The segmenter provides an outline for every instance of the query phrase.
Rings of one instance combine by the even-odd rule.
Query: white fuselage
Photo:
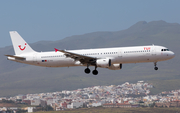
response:
[[[10,31],[10,35],[14,49],[15,55],[4,55],[8,57],[8,60],[10,60],[22,63],[39,66],[48,67],[60,67],[81,66],[87,66],[87,68],[83,71],[88,75],[91,71],[88,66],[94,66],[95,68],[92,72],[93,76],[98,74],[97,67],[103,68],[107,68],[111,70],[117,70],[122,69],[122,64],[129,63],[155,62],[154,63],[154,69],[158,71],[158,67],[156,67],[158,61],[162,61],[171,59],[175,56],[173,52],[168,50],[166,47],[160,46],[153,46],[155,45],[148,46],[144,46],[124,47],[110,48],[94,49],[72,50],[59,50],[55,48],[55,51],[51,52],[37,52],[33,50],[23,38],[19,35],[17,31]]]
[[[87,56],[93,57],[99,59],[111,59],[111,64],[118,64],[133,63],[152,62],[156,62],[161,61],[168,60],[174,57],[174,53],[171,51],[169,51],[166,47],[160,46],[156,46],[152,45],[150,46],[142,46],[126,47],[108,48],[96,49],[92,49],[72,50],[68,50],[68,52],[70,52],[82,55]],[[80,66],[88,66],[85,64],[83,64],[79,61],[65,56],[64,53],[58,51],[54,51],[52,52],[35,52],[18,55],[18,56],[27,58],[25,60],[21,60],[14,58],[8,57],[9,60],[11,60],[23,63],[39,66],[48,67],[61,67]]]

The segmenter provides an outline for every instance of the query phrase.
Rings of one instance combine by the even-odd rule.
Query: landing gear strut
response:
[[[87,68],[83,71],[87,74],[89,74],[90,73],[89,64],[87,64]]]
[[[158,67],[156,67],[157,65],[157,62],[155,62],[154,65],[155,67],[154,68],[156,70],[158,70]]]
[[[95,75],[99,74],[98,73],[97,69],[96,71],[97,66],[95,66],[95,71],[94,69],[92,73]]]

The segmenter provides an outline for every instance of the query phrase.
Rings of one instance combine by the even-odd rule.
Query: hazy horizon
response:
[[[102,31],[118,31],[123,30],[128,28],[132,25],[140,21],[148,21],[146,22],[154,21],[163,20],[169,23],[180,23],[180,17],[179,13],[180,7],[179,8],[180,0],[167,1],[169,0],[148,0],[146,1],[142,0],[130,1],[132,0],[122,1],[117,0],[109,1],[107,0],[89,1],[78,0],[74,1],[61,1],[57,0],[51,1],[46,0],[32,1],[25,1],[21,0],[17,2],[18,1],[9,0],[11,1],[0,1],[0,11],[1,15],[0,28],[0,36],[3,41],[0,42],[0,47],[3,47],[12,45],[9,34],[9,31],[17,31],[28,43],[32,43],[43,40],[54,41],[62,39],[71,36],[76,35],[80,35],[93,32]]]

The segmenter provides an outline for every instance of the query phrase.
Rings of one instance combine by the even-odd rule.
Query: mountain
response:
[[[158,90],[154,92],[159,92],[165,90],[171,90],[180,86],[180,82],[174,85],[175,81],[178,82],[180,79],[180,69],[179,71],[180,63],[180,50],[179,52],[180,44],[180,24],[176,23],[168,23],[161,20],[157,21],[148,22],[142,21],[138,22],[127,29],[119,31],[111,32],[95,32],[86,34],[67,37],[61,40],[55,41],[42,41],[30,44],[34,50],[39,51],[54,51],[54,49],[52,48],[67,49],[65,50],[76,49],[99,48],[110,47],[137,46],[142,45],[161,45],[167,47],[174,52],[176,56],[172,60],[162,62],[158,62],[159,71],[154,71],[154,63],[130,64],[123,64],[123,69],[121,70],[114,71],[106,69],[102,69],[98,68],[99,73],[97,77],[91,74],[88,75],[84,73],[85,67],[75,67],[53,68],[39,67],[8,61],[5,54],[15,54],[12,46],[5,47],[0,49],[0,96],[8,96],[20,94],[48,92],[66,90],[71,90],[79,88],[95,86],[96,85],[116,85],[121,84],[127,81],[130,82],[136,82],[139,80],[143,80],[153,82],[157,85],[158,81],[162,82],[165,89],[157,86]],[[95,67],[90,67],[91,71]],[[166,87],[166,85],[171,86],[173,87]],[[26,40],[26,36],[22,38]]]

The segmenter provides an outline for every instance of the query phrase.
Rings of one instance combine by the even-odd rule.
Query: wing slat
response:
[[[87,56],[75,53],[66,51],[64,50],[62,50],[54,49],[57,50],[60,52],[65,53],[63,54],[67,57],[73,58],[76,62],[78,60],[79,61],[83,64],[93,64],[94,62],[97,58],[89,56]]]

